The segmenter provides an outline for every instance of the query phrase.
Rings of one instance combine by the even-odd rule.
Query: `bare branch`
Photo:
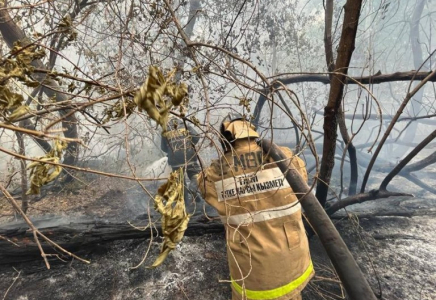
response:
[[[363,193],[372,168],[379,153],[385,142],[390,134],[392,130],[407,104],[416,93],[421,89],[424,84],[428,82],[430,78],[434,77],[436,74],[436,68],[410,92],[406,96],[398,110],[384,134],[374,153],[366,171],[361,188],[361,193]]]
[[[392,170],[386,177],[382,182],[379,188],[382,191],[386,191],[387,186],[390,182],[407,164],[409,162],[426,146],[435,138],[436,138],[436,130],[435,130],[428,136],[414,149]]]
[[[432,72],[418,72],[414,71],[402,72],[397,72],[390,74],[383,74],[382,75],[380,71],[375,74],[370,76],[354,77],[347,78],[344,80],[344,84],[378,84],[391,82],[404,81],[417,81],[425,79]],[[273,77],[284,84],[288,84],[306,82],[318,82],[326,84],[330,84],[331,80],[328,75],[320,75],[324,73],[303,73],[303,75],[298,75],[302,72],[296,73],[291,73],[296,75],[286,77],[285,74],[279,74]],[[436,77],[434,74],[427,80],[430,82],[436,82]],[[272,79],[271,77],[268,79]]]
[[[362,203],[367,201],[380,199],[384,198],[406,196],[413,197],[413,195],[405,193],[391,192],[384,190],[385,191],[377,190],[371,190],[371,191],[351,196],[336,202],[332,205],[326,209],[327,214],[330,215],[341,209],[354,204]]]

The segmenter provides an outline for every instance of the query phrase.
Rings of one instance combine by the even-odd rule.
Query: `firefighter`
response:
[[[171,117],[167,126],[167,131],[162,134],[161,144],[161,148],[163,152],[167,153],[168,159],[168,163],[172,169],[174,171],[180,168],[184,169],[191,183],[188,186],[185,175],[185,191],[184,195],[187,212],[193,214],[200,211],[203,201],[197,192],[198,188],[196,187],[197,183],[196,177],[201,170],[198,161],[195,146],[200,139],[198,134],[194,128],[188,124],[185,124],[181,118]]]
[[[289,184],[276,164],[262,150],[256,141],[259,136],[253,125],[243,119],[236,119],[221,123],[224,153],[222,157],[212,163],[210,167],[199,175],[199,188],[206,202],[216,209],[226,229],[227,253],[231,278],[232,300],[249,299],[262,299],[289,300],[301,299],[301,292],[315,273],[309,251],[308,241],[303,224],[301,206]],[[307,175],[303,161],[293,154],[289,148],[280,147],[293,165],[307,181]]]

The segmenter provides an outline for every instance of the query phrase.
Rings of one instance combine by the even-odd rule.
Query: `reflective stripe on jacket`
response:
[[[211,166],[199,176],[199,187],[206,201],[211,205],[216,208],[226,228],[227,252],[231,276],[234,299],[289,299],[300,293],[314,274],[313,266],[310,257],[308,242],[302,221],[301,206],[292,190],[277,165],[264,155],[261,148],[252,140],[237,140],[233,152],[226,153],[220,160],[213,162]],[[286,147],[281,149],[301,174],[307,181],[307,174],[302,160],[292,155],[292,151]]]

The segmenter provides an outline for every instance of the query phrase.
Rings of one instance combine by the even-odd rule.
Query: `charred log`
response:
[[[137,239],[146,239],[152,236],[157,236],[161,234],[160,224],[142,231],[137,228],[146,227],[149,222],[143,220],[138,222],[134,222],[134,227],[128,223],[110,223],[102,221],[88,221],[67,223],[55,226],[46,226],[38,230],[60,246],[69,251],[85,253],[93,249],[98,245],[116,240]],[[33,235],[27,224],[23,224],[0,228],[0,264],[6,264],[41,259],[41,253],[37,245],[34,240]],[[185,235],[190,236],[197,236],[209,233],[224,233],[222,222],[218,220],[207,220],[203,215],[192,217]],[[58,259],[58,257],[69,260],[70,258],[55,250],[52,246],[42,243],[45,254],[51,254],[52,259]],[[38,226],[38,222],[33,222]]]
[[[399,211],[395,210],[389,211],[380,211],[372,212],[352,213],[352,215],[360,219],[371,219],[383,217],[401,217],[410,218],[420,216],[436,216],[436,210],[419,210],[413,209],[415,210]],[[332,219],[339,220],[349,218],[351,214],[346,214],[346,215],[337,213],[329,217]]]

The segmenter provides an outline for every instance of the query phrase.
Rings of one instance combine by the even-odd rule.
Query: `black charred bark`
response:
[[[155,228],[142,231],[136,229],[126,222],[124,223],[115,223],[88,221],[82,222],[69,223],[53,226],[49,226],[42,228],[38,226],[38,222],[34,222],[42,233],[65,249],[74,252],[79,251],[82,253],[92,250],[97,245],[117,240],[136,239],[146,239],[152,236],[162,235],[160,225]],[[41,254],[35,241],[32,233],[26,224],[5,227],[0,227],[0,265],[41,259]],[[186,236],[198,236],[210,233],[224,233],[224,228],[220,220],[207,221],[203,215],[192,218],[185,233]],[[61,256],[66,259],[70,259],[42,241],[41,243],[46,254],[56,254]],[[147,221],[142,221],[138,222],[131,223],[139,227],[147,225]]]

